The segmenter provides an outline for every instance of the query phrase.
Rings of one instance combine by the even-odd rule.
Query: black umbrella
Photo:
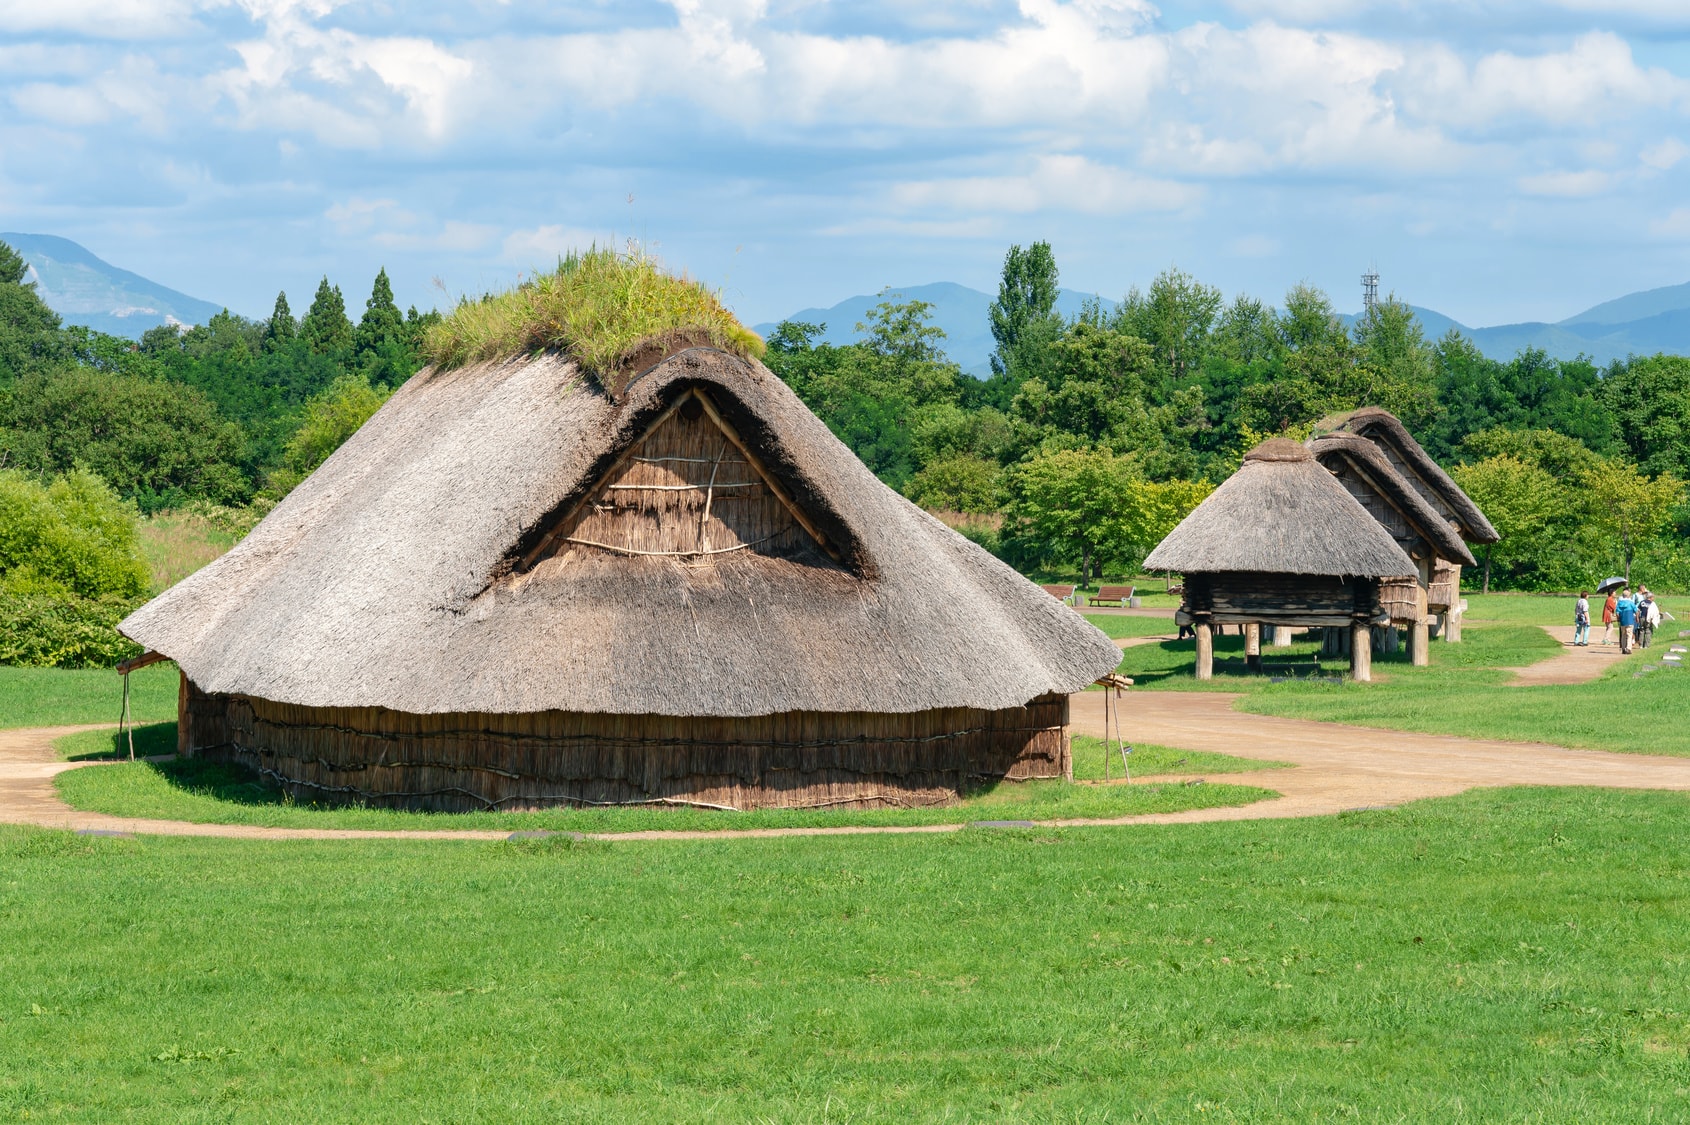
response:
[[[1628,584],[1623,577],[1615,576],[1606,579],[1599,584],[1597,589],[1599,593],[1606,593],[1614,589],[1624,587]]]

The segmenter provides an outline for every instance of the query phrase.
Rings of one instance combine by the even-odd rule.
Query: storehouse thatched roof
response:
[[[1247,572],[1352,577],[1389,577],[1415,574],[1417,568],[1392,537],[1303,445],[1287,438],[1268,439],[1246,455],[1240,470],[1223,483],[1172,531],[1145,560],[1146,569],[1193,573]]]
[[[885,487],[766,367],[712,348],[693,347],[664,359],[611,397],[556,354],[419,373],[231,552],[140,608],[119,627],[140,644],[173,658],[200,689],[312,706],[377,706],[414,713],[571,711],[628,714],[747,716],[799,711],[909,712],[943,707],[1008,708],[1049,692],[1075,692],[1118,665],[1119,651],[1100,631],[1008,567]],[[696,390],[744,445],[736,472],[763,472],[765,506],[795,513],[772,548],[747,541],[687,557],[602,547],[567,521],[618,518],[615,498],[671,486],[606,484],[634,460],[634,445],[680,414],[703,426]],[[642,533],[694,535],[699,525],[666,526],[647,510]]]
[[[1335,431],[1356,434],[1377,444],[1403,476],[1437,509],[1456,522],[1464,540],[1475,543],[1495,543],[1500,537],[1479,508],[1431,457],[1393,414],[1379,407],[1363,407],[1321,420],[1316,426],[1316,434]]]
[[[1400,475],[1375,443],[1358,435],[1340,431],[1321,435],[1311,440],[1308,445],[1317,460],[1336,473],[1343,462],[1368,487],[1399,513],[1414,532],[1428,543],[1437,557],[1462,565],[1475,565],[1475,561],[1452,523],[1430,505],[1411,484]]]

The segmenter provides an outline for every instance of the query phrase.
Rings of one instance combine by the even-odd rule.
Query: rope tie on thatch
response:
[[[727,482],[712,484],[708,489],[704,486],[693,484],[670,485],[650,484],[614,484],[607,486],[607,490],[636,491],[707,491],[711,489],[722,489],[748,487],[755,487],[762,482]]]

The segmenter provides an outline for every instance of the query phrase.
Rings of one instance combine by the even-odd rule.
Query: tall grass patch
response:
[[[696,280],[666,272],[655,259],[634,247],[625,252],[595,248],[563,257],[555,271],[538,275],[509,291],[462,302],[426,335],[425,350],[430,361],[443,368],[555,349],[567,354],[593,375],[606,376],[641,341],[668,333],[692,332],[701,334],[713,345],[749,358],[763,355],[763,340],[740,323],[712,290]]]

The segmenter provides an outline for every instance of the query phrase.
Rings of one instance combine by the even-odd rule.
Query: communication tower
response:
[[[1361,280],[1364,298],[1364,312],[1370,314],[1375,310],[1378,302],[1378,289],[1380,276],[1375,266],[1370,266],[1367,272],[1362,275]]]

